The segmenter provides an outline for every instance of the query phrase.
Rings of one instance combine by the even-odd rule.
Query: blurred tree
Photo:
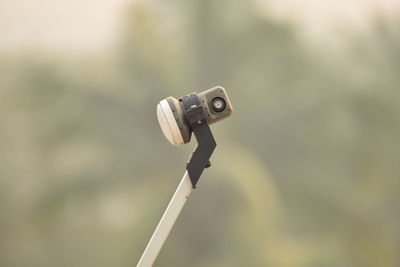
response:
[[[177,150],[165,142],[158,128],[154,107],[166,95],[180,96],[193,90],[199,91],[218,84],[228,88],[235,109],[234,117],[213,128],[218,142],[224,145],[213,156],[213,169],[206,173],[169,239],[156,264],[160,266],[300,266],[398,266],[400,241],[399,228],[399,113],[399,34],[396,20],[377,19],[368,35],[355,34],[348,41],[348,50],[338,57],[329,46],[317,51],[298,35],[296,25],[276,21],[259,12],[253,1],[174,0],[167,3],[160,1],[137,1],[127,9],[120,40],[116,45],[115,54],[83,59],[55,57],[34,53],[27,56],[0,56],[0,160],[0,209],[0,266],[132,266],[136,263],[183,171],[183,164],[192,147]]]

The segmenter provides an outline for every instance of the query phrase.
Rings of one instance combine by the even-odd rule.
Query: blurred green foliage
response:
[[[0,235],[0,266],[135,266],[184,170],[184,163],[193,146],[176,149],[167,143],[157,125],[155,107],[159,100],[169,95],[177,97],[217,85],[226,86],[235,108],[233,117],[212,127],[219,145],[213,157],[213,167],[207,170],[179,219],[157,261],[155,266],[244,266],[305,267],[328,266],[357,267],[400,266],[400,178],[400,92],[400,34],[398,22],[377,18],[368,34],[354,34],[343,40],[346,49],[339,53],[331,47],[317,49],[299,36],[295,25],[275,21],[258,12],[252,2],[199,0],[191,1],[139,2],[126,11],[123,30],[113,54],[96,57],[59,57],[33,52],[18,56],[0,54]]]

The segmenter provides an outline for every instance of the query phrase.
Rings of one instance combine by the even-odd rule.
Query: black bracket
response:
[[[185,118],[187,121],[196,138],[198,144],[195,150],[190,157],[186,167],[191,181],[192,183],[192,187],[195,188],[198,181],[204,169],[210,166],[209,160],[216,146],[216,143],[206,118],[206,114],[204,109],[197,94],[193,93],[184,97],[180,99],[184,113]]]

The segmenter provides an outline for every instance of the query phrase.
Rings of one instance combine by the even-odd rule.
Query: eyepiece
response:
[[[224,99],[220,97],[217,97],[213,98],[210,105],[213,112],[219,113],[223,111],[226,107],[226,103]]]

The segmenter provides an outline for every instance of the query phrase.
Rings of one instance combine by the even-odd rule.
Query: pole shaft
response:
[[[137,265],[137,267],[148,267],[152,266],[158,255],[171,230],[176,220],[184,206],[186,202],[189,197],[192,190],[192,184],[187,171],[186,171],[171,200],[159,223],[150,240]]]

